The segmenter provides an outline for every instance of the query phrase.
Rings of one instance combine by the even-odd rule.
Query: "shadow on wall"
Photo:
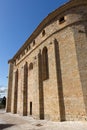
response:
[[[27,100],[28,96],[27,98],[28,94],[27,90],[28,88],[28,63],[26,62],[24,66],[24,79],[23,84],[24,82],[23,87],[23,116],[27,116]]]
[[[19,74],[18,76],[19,72],[18,74],[18,68],[15,73],[15,81],[14,92],[14,96],[13,109],[13,113],[16,114],[17,112],[17,106],[18,94],[18,78]],[[15,97],[16,97],[16,98],[15,99]]]
[[[55,49],[54,47],[55,51],[56,65],[57,78],[58,90],[59,103],[60,115],[60,121],[65,121],[66,120],[65,115],[65,110],[64,99],[63,92],[62,77],[61,72],[60,59],[59,50],[59,46],[57,40],[55,39],[54,43],[55,45]],[[41,51],[38,55],[38,62],[39,68],[38,66],[39,70],[39,105],[40,119],[44,119],[44,100],[43,85],[43,81],[42,77],[43,79],[42,74],[42,58]]]
[[[58,91],[59,103],[60,117],[60,121],[65,121],[66,120],[65,109],[64,101],[63,90],[62,77],[61,70],[60,59],[59,48],[59,44],[55,38],[54,43],[54,48],[55,46],[54,50],[55,48],[55,54],[56,64],[56,68],[57,72],[56,70],[57,74],[57,79]]]
[[[87,114],[87,21],[86,23],[87,20],[82,23],[79,23],[84,27],[85,27],[84,31],[83,29],[79,29],[78,31],[78,35],[76,35],[78,36],[74,35],[75,39],[76,55],[77,54],[78,65],[80,77],[82,88],[83,93],[83,97],[84,101],[86,114]],[[76,40],[79,39],[79,37],[80,37],[84,38],[79,41]],[[84,16],[81,18],[84,19]]]
[[[39,80],[39,110],[40,114],[39,112],[40,118],[40,119],[44,119],[44,98],[43,87],[42,74],[42,56],[40,52],[38,55],[38,63],[39,67],[37,68],[39,68],[38,73],[39,71],[39,78],[38,76]]]
[[[0,130],[5,130],[3,129],[8,128],[14,126],[16,124],[0,124]]]

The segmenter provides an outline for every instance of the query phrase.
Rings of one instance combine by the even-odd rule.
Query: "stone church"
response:
[[[71,0],[48,15],[39,25],[19,50],[13,57],[13,58],[8,61],[9,65],[8,93],[6,109],[6,112],[10,112],[14,114],[17,114],[25,116],[32,116],[37,119],[46,119],[55,121],[76,120],[87,120],[87,0]]]

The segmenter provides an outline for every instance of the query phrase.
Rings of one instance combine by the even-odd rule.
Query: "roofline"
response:
[[[50,21],[63,12],[68,9],[70,9],[70,8],[78,5],[87,4],[87,0],[70,0],[70,1],[64,4],[49,14],[48,15],[48,16],[43,19],[43,21],[39,24],[35,30],[25,42],[23,45],[17,52],[12,59],[9,60],[9,62],[11,62],[16,59],[17,56],[24,50],[26,46],[34,40],[41,31]]]

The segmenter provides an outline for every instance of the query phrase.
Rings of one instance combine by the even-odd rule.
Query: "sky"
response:
[[[12,58],[19,49],[33,32],[43,19],[50,13],[65,3],[69,1],[70,0],[0,0],[0,87],[7,87],[8,85],[8,75],[9,69],[8,60]]]

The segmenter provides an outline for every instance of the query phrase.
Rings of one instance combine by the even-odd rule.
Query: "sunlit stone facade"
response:
[[[87,120],[87,0],[72,0],[62,6],[51,13],[43,20],[32,34],[24,44],[15,55],[9,62],[10,67],[9,70],[8,93],[7,104],[6,111],[16,114],[15,113],[26,116],[30,115],[37,119],[47,119],[56,121],[73,120]]]

